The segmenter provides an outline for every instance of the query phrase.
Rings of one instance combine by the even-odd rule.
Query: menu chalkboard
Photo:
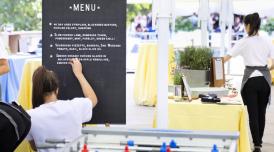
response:
[[[63,100],[70,99],[77,97],[84,97],[80,85],[72,72],[71,67],[67,62],[72,58],[78,58],[83,65],[83,72],[89,82],[92,86],[98,98],[98,103],[93,112],[93,117],[89,123],[95,123],[102,124],[106,123],[117,124],[124,124],[126,121],[126,49],[126,0],[117,0],[113,1],[107,0],[43,0],[42,11],[42,46],[43,50],[42,59],[43,65],[57,73],[60,83],[59,94],[59,98]]]

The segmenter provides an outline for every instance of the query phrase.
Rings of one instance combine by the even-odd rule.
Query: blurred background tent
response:
[[[274,17],[273,8],[274,10],[274,1],[272,0],[231,0],[233,1],[234,13],[237,14],[243,14],[243,15],[254,12],[254,11],[258,12],[261,16],[265,16]],[[175,6],[175,13],[179,15],[185,16],[192,15],[194,10],[198,11],[199,7],[199,4],[200,0],[174,0],[176,5]],[[215,11],[219,11],[220,0],[209,0],[210,6],[210,10]],[[127,0],[128,5],[129,4],[148,3],[152,3],[152,0]]]

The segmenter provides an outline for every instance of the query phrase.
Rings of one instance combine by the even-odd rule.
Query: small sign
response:
[[[214,87],[224,87],[225,83],[224,66],[224,61],[222,57],[214,57],[212,58],[211,67],[211,74],[212,82],[211,86]]]

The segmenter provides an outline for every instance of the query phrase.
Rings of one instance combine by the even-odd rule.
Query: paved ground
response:
[[[263,148],[263,152],[274,152],[274,101],[273,103],[274,95],[274,86],[272,86],[272,104],[268,107],[267,111],[266,120],[266,125],[263,141],[264,141]]]
[[[152,126],[154,110],[156,108],[152,107],[140,106],[136,105],[133,99],[133,92],[134,78],[134,74],[127,74],[127,85],[126,89],[127,95],[126,100],[127,98],[127,125],[128,127],[137,128],[151,128]]]
[[[142,128],[152,128],[153,116],[155,108],[154,107],[150,107],[140,106],[135,105],[133,98],[133,90],[134,74],[127,74],[127,127]],[[273,103],[272,105],[268,107],[267,111],[266,126],[265,133],[263,141],[264,141],[263,148],[262,152],[274,152],[274,102],[271,102]],[[274,87],[272,87],[272,100],[274,101],[274,91]],[[241,79],[237,79],[235,83],[239,84],[241,84],[237,82]],[[252,139],[249,140],[252,141]]]

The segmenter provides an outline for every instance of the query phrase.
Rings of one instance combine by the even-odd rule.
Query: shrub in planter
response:
[[[199,87],[208,86],[210,81],[210,73],[211,59],[213,55],[212,51],[210,48],[204,47],[196,47],[190,46],[192,47],[187,47],[182,51],[180,51],[179,59],[181,70],[181,72],[185,75],[190,87]]]
[[[187,47],[182,51],[180,53],[180,66],[185,69],[200,70],[206,70],[210,69],[211,59],[213,54],[211,49],[206,47],[196,47],[190,46],[192,47]]]

